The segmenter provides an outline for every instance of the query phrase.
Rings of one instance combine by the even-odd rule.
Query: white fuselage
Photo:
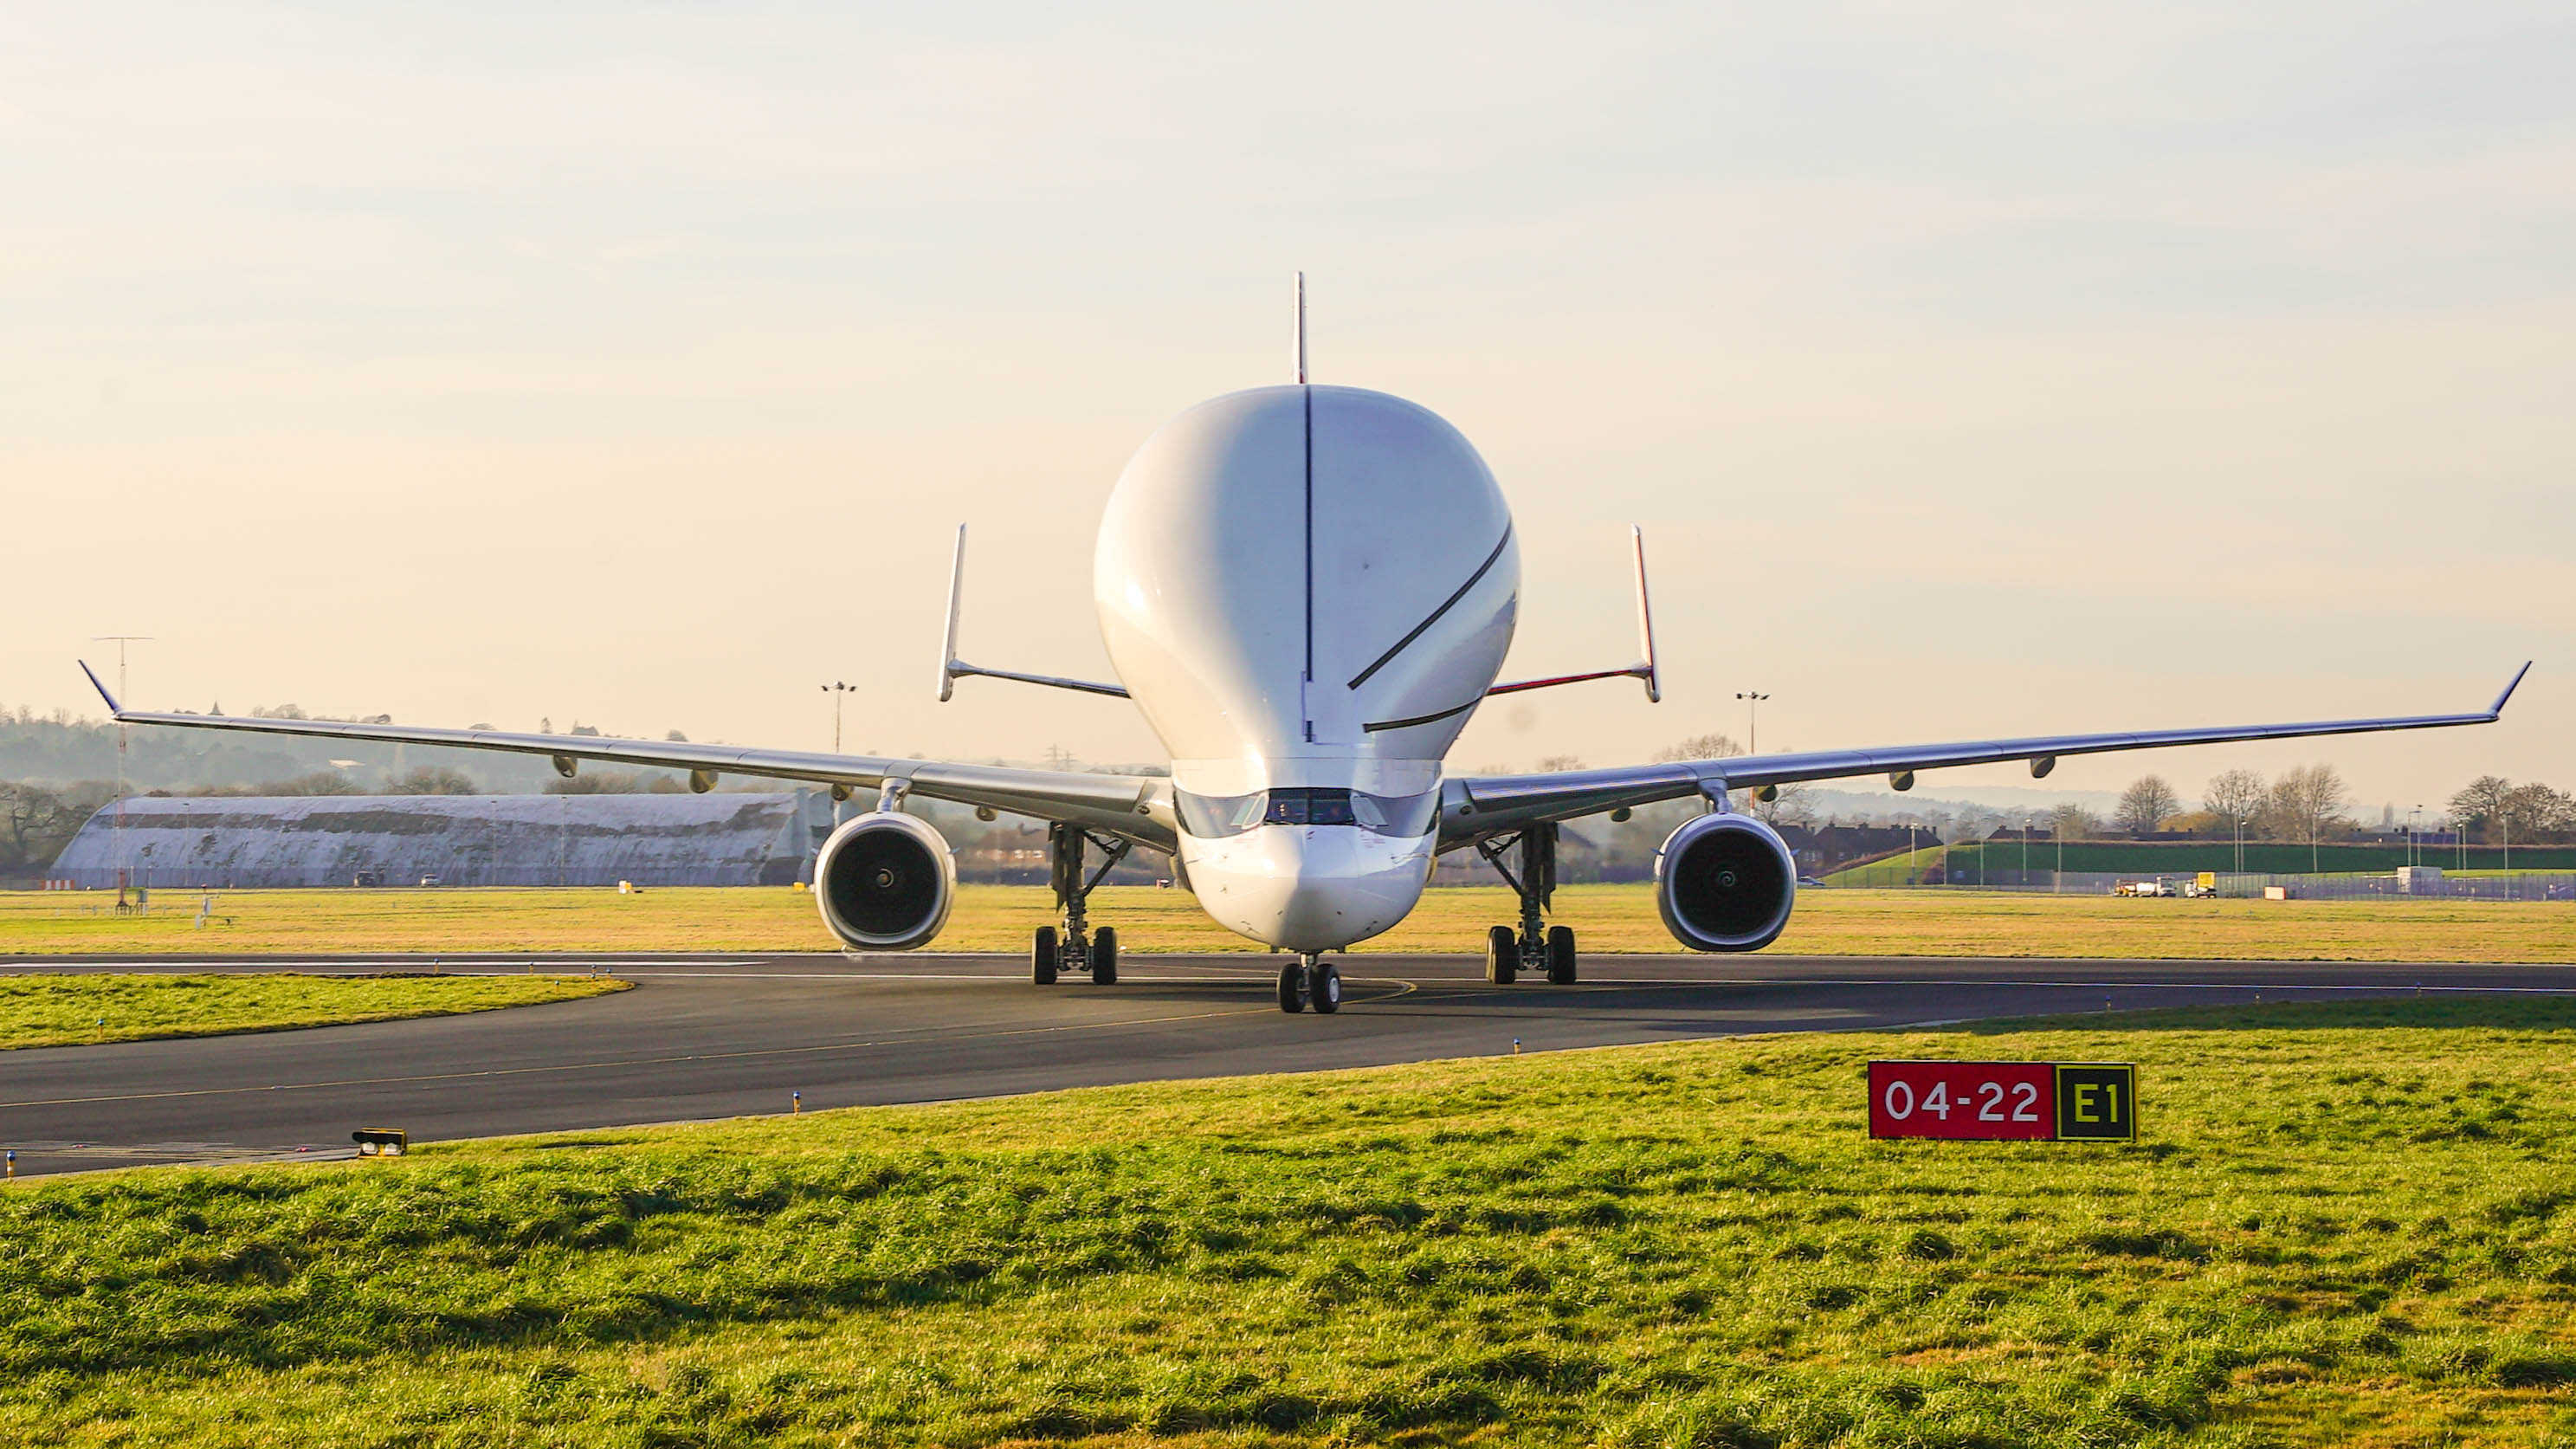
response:
[[[1464,436],[1433,413],[1389,395],[1351,388],[1291,385],[1227,394],[1182,413],[1145,442],[1116,484],[1100,527],[1094,597],[1105,642],[1120,679],[1170,754],[1179,817],[1180,868],[1206,912],[1229,929],[1278,949],[1313,952],[1339,948],[1389,929],[1415,905],[1433,867],[1442,758],[1499,672],[1514,628],[1519,566],[1508,510],[1491,474]]]

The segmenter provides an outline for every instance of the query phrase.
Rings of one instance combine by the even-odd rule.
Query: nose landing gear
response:
[[[1577,981],[1575,933],[1567,926],[1546,926],[1543,915],[1552,904],[1558,825],[1545,823],[1474,842],[1475,848],[1516,892],[1522,912],[1519,927],[1495,926],[1489,932],[1486,956],[1486,979],[1494,985],[1512,984],[1521,969],[1543,970],[1552,984],[1571,985]],[[1520,861],[1517,875],[1504,858],[1516,849]]]
[[[1278,1001],[1282,1012],[1296,1014],[1311,1008],[1317,1013],[1328,1014],[1338,1011],[1342,995],[1341,979],[1335,965],[1310,954],[1283,966],[1278,979]]]
[[[1094,932],[1087,928],[1086,905],[1087,897],[1130,850],[1131,843],[1123,839],[1099,837],[1076,826],[1053,822],[1049,827],[1052,884],[1056,903],[1064,918],[1061,934],[1055,925],[1036,928],[1032,951],[1033,981],[1040,986],[1056,984],[1060,972],[1088,970],[1095,984],[1114,984],[1117,978],[1118,943],[1115,928],[1103,927]],[[1099,867],[1085,876],[1086,846],[1095,846],[1106,856]]]

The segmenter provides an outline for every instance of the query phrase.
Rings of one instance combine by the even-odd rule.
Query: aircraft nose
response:
[[[1220,841],[1201,842],[1190,863],[1190,880],[1208,914],[1239,934],[1280,949],[1303,952],[1337,949],[1385,931],[1411,910],[1426,879],[1424,842],[1390,840],[1350,827],[1264,826]]]

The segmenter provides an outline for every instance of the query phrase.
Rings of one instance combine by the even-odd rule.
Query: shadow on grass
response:
[[[2003,1019],[1964,1024],[1950,1029],[1964,1035],[1994,1036],[2046,1031],[2082,1030],[2096,1032],[2206,1030],[2494,1029],[2524,1031],[2576,1030],[2576,996],[2507,993],[2468,995],[2447,992],[2433,997],[2381,997],[2309,1002],[2171,1008],[2111,1013]]]

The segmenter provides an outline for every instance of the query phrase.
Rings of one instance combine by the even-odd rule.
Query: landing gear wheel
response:
[[[1313,1010],[1325,1014],[1337,1012],[1341,1002],[1342,984],[1337,968],[1329,962],[1316,964],[1309,971],[1309,995]]]
[[[1306,969],[1302,962],[1292,961],[1282,967],[1278,979],[1278,1005],[1283,1012],[1294,1014],[1306,1011],[1309,1000],[1309,985]]]
[[[1546,968],[1549,982],[1556,985],[1571,985],[1576,983],[1577,977],[1575,937],[1571,928],[1563,926],[1549,927],[1546,936]]]
[[[1495,926],[1489,932],[1486,960],[1486,978],[1490,984],[1506,985],[1514,982],[1520,963],[1520,948],[1517,934],[1509,926]]]
[[[1099,985],[1108,985],[1116,983],[1118,945],[1115,927],[1105,927],[1093,932],[1089,963],[1093,982]]]
[[[1051,926],[1036,928],[1032,953],[1033,977],[1035,984],[1043,986],[1056,984],[1060,955],[1057,929]]]

